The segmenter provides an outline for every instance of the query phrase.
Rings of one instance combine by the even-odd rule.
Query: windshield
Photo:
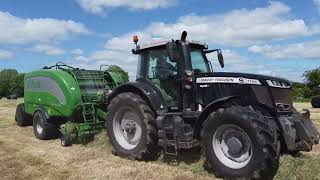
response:
[[[205,57],[202,51],[201,50],[193,49],[191,51],[191,55],[192,69],[196,71],[194,72],[210,72],[210,70],[206,59],[205,58]]]

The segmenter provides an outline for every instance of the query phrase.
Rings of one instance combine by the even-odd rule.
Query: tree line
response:
[[[13,69],[5,69],[1,71],[0,72],[0,96],[3,97],[7,97],[11,95],[15,95],[19,97],[23,97],[24,81],[24,74],[19,74],[17,70]]]
[[[303,74],[304,80],[304,82],[303,83],[295,82],[292,84],[293,90],[293,97],[295,101],[302,101],[309,100],[311,97],[320,95],[320,67],[309,71],[307,71]]]

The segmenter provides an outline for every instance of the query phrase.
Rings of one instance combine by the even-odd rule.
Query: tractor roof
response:
[[[145,50],[159,47],[164,46],[169,42],[173,42],[171,41],[155,41],[157,42],[152,42],[148,44],[144,44],[139,46],[135,49],[134,49],[136,52]],[[194,46],[196,46],[203,49],[207,49],[208,47],[208,45],[195,41],[188,41],[188,43]]]

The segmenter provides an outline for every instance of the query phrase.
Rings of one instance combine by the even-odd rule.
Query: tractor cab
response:
[[[196,105],[194,99],[196,97],[193,90],[193,84],[196,77],[202,74],[210,74],[212,71],[212,66],[206,55],[207,53],[217,52],[218,57],[221,67],[224,67],[223,57],[220,49],[208,50],[208,46],[195,41],[190,42],[186,41],[186,31],[182,35],[181,40],[163,41],[154,43],[144,46],[137,45],[138,41],[138,37],[134,35],[133,39],[136,45],[136,48],[132,50],[133,54],[139,54],[139,60],[137,76],[137,80],[147,81],[153,85],[160,93],[166,106],[171,111],[176,111],[187,110],[191,111],[196,109]]]

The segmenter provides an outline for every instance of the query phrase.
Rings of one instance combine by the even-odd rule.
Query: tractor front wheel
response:
[[[276,131],[272,129],[266,119],[248,107],[234,106],[226,109],[220,109],[210,114],[204,123],[201,135],[202,135],[202,144],[204,151],[206,160],[204,165],[206,169],[212,172],[219,178],[234,179],[272,179],[275,175],[278,169],[279,163],[278,143]]]
[[[108,108],[108,116],[106,122],[107,133],[109,140],[112,145],[114,154],[130,159],[143,160],[148,160],[153,159],[157,156],[158,152],[157,143],[158,139],[154,113],[146,102],[139,95],[129,92],[120,94],[113,98]]]

